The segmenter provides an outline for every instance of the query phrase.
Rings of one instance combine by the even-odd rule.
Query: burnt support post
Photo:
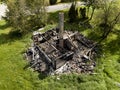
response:
[[[61,12],[59,14],[59,46],[62,47],[64,46],[63,40],[63,36],[64,26],[64,14],[65,13]]]

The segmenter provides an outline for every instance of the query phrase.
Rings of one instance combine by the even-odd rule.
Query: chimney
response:
[[[59,45],[62,49],[64,46],[63,37],[64,25],[64,14],[65,13],[61,12],[59,14]]]

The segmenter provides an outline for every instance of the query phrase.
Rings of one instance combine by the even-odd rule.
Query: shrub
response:
[[[57,0],[49,0],[50,4],[51,5],[52,5],[56,4]]]
[[[76,4],[74,3],[73,2],[68,13],[69,18],[69,22],[71,22],[71,23],[76,21],[78,14],[77,10],[76,9]]]
[[[86,8],[84,7],[85,8],[80,8],[80,12],[81,16],[82,19],[86,19],[87,18],[86,13]]]
[[[4,18],[10,25],[11,26],[15,29],[13,30],[18,30],[22,33],[27,33],[31,31],[39,28],[45,25],[46,24],[47,16],[46,18],[47,14],[46,16],[45,4],[43,0],[17,0],[13,1],[15,0],[11,1],[11,0],[7,2],[8,10],[6,14],[6,18]]]
[[[72,2],[74,0],[61,0],[61,2]]]

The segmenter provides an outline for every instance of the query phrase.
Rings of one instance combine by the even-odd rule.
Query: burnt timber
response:
[[[94,60],[94,59],[97,54],[97,52],[96,43],[88,39],[78,32],[68,31],[64,30],[64,15],[65,14],[61,13],[59,15],[59,28],[55,28],[51,30],[49,30],[43,33],[39,32],[38,32],[32,36],[32,41],[33,41],[31,45],[28,49],[25,54],[30,66],[34,70],[48,75],[52,75],[66,73],[64,74],[73,73],[92,73],[96,64]]]

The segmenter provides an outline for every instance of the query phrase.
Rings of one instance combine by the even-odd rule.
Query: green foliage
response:
[[[77,19],[78,13],[76,9],[76,3],[75,2],[73,3],[72,4],[69,10],[68,14],[69,18],[69,22],[71,22],[71,23],[76,21]]]
[[[61,0],[61,2],[73,2],[75,0]]]
[[[6,2],[8,0],[0,0],[0,2]]]
[[[93,25],[100,26],[98,27],[102,30],[101,31],[102,36],[100,37],[102,37],[100,41],[100,42],[107,38],[107,37],[114,29],[115,25],[119,23],[120,21],[120,15],[119,8],[120,10],[119,4],[119,0],[114,1],[114,0],[109,1],[109,0],[108,1],[104,0],[99,0],[102,1],[97,4],[99,4],[99,8],[97,9],[96,10],[94,16],[93,15],[94,21],[91,21],[95,24]]]
[[[51,5],[56,4],[57,0],[49,0],[49,1]]]
[[[86,13],[86,8],[84,7],[85,8],[80,8],[80,12],[81,16],[82,19],[86,19],[87,18]]]
[[[106,25],[110,25],[111,22],[112,24],[112,22],[118,14],[119,12],[120,7],[119,6],[119,0],[113,1],[115,0],[108,1],[110,0],[100,0],[97,5],[100,7],[97,9],[96,10],[93,19],[94,17],[94,21],[93,21],[95,25],[105,24],[106,22]],[[120,20],[119,18],[118,22]]]
[[[9,0],[7,3],[7,4],[9,11],[7,11],[7,15],[6,15],[5,19],[10,25],[11,26],[12,26],[14,30],[17,30],[21,32],[22,33],[26,33],[30,31],[34,31],[32,30],[37,29],[44,26],[47,18],[45,17],[47,16],[45,11],[44,4],[45,6],[44,1],[32,0],[33,1],[29,0],[30,1],[26,0],[21,0],[13,1]]]

